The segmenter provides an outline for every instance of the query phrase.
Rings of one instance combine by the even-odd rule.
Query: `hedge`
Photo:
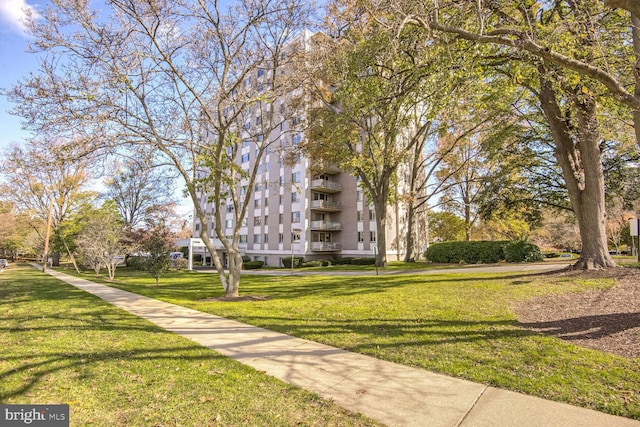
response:
[[[243,262],[243,268],[247,270],[253,269],[257,269],[261,268],[264,264],[264,262],[260,260],[257,260],[253,261]]]
[[[543,261],[544,257],[539,248],[533,243],[521,241],[515,241],[505,245],[504,250],[505,260],[510,263],[529,262],[536,262]]]
[[[294,269],[295,267],[299,267],[305,262],[304,257],[293,257],[294,261]],[[291,268],[292,267],[291,262],[291,257],[284,257],[286,258],[282,258],[282,262],[283,266],[287,268]]]
[[[517,262],[535,262],[543,260],[542,254],[537,246],[529,242],[519,241],[456,241],[432,244],[425,252],[425,258],[429,261],[437,263],[468,263],[472,264],[481,263],[496,263],[505,260],[512,263]]]
[[[354,258],[351,260],[351,264],[354,265],[374,265],[375,263],[375,258],[373,257],[364,257],[362,258]]]

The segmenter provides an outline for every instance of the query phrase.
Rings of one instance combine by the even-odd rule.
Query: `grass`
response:
[[[69,403],[71,425],[120,426],[285,426],[298,425],[321,426],[366,426],[378,424],[362,416],[353,414],[318,396],[281,382],[202,347],[112,306],[93,296],[62,283],[32,268],[14,266],[0,273],[0,352],[0,400],[3,404],[16,403],[45,404]]]
[[[515,304],[536,296],[574,292],[613,286],[613,281],[602,279],[586,280],[520,273],[482,274],[477,273],[425,275],[418,274],[356,277],[317,276],[242,276],[241,294],[269,295],[270,300],[257,302],[204,302],[200,300],[222,293],[216,274],[194,273],[170,273],[157,288],[143,273],[118,271],[116,287],[181,305],[398,363],[422,368],[529,394],[640,420],[640,360],[631,360],[576,346],[554,337],[534,333],[520,326],[512,310]]]

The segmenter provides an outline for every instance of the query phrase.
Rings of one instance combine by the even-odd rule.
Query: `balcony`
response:
[[[319,174],[321,173],[327,175],[335,175],[341,173],[342,171],[338,165],[332,162],[328,161],[315,161],[311,168]]]
[[[338,242],[311,242],[311,250],[315,252],[337,252],[342,250],[342,245]]]
[[[326,193],[337,193],[342,191],[342,185],[336,182],[331,181],[323,179],[316,179],[311,181],[311,189],[313,190],[320,191]]]
[[[327,200],[312,200],[310,204],[310,208],[317,211],[330,212],[337,212],[342,210],[341,202],[337,201]]]
[[[338,231],[342,229],[342,224],[338,222],[320,221],[311,221],[311,230],[316,231]]]

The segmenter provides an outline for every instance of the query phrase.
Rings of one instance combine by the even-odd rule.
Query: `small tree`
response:
[[[97,276],[103,266],[108,270],[109,281],[114,279],[116,266],[119,262],[117,256],[122,254],[124,250],[121,240],[123,236],[122,224],[118,213],[113,202],[106,202],[100,209],[92,209],[83,213],[85,218],[83,227],[78,237],[76,243],[86,266],[94,270]]]
[[[156,280],[156,286],[159,286],[159,279],[164,276],[169,269],[170,263],[169,253],[172,247],[172,233],[164,224],[160,224],[154,227],[143,244],[143,248],[148,254],[145,264],[145,270],[151,274]]]

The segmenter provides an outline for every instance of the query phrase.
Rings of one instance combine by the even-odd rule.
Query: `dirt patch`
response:
[[[515,311],[522,326],[536,331],[555,336],[581,346],[607,352],[632,359],[640,358],[640,270],[633,268],[615,268],[598,271],[565,271],[557,273],[558,277],[609,278],[616,280],[616,286],[606,290],[594,290],[581,293],[548,296],[531,299],[517,306]]]
[[[270,296],[252,295],[244,295],[236,297],[228,297],[224,296],[213,298],[207,298],[199,301],[206,302],[235,302],[258,301],[265,301],[270,299]]]

